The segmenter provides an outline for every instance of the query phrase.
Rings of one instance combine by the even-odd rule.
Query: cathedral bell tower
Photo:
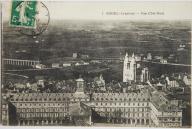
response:
[[[132,81],[136,82],[136,62],[134,53],[133,52],[132,57],[129,58],[128,54],[127,52],[124,59],[123,72],[123,82],[134,82]]]

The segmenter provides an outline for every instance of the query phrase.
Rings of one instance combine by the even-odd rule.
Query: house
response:
[[[59,63],[53,63],[52,66],[52,68],[59,68],[60,67]]]

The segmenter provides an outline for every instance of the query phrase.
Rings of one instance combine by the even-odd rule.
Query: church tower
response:
[[[136,82],[136,62],[134,52],[131,58],[130,59],[127,53],[126,54],[124,59],[123,74],[123,82],[134,82],[132,81]]]

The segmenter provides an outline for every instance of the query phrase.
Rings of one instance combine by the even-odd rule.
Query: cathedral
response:
[[[136,62],[134,53],[133,52],[132,57],[129,57],[127,52],[124,59],[123,74],[123,82],[136,82]]]
[[[139,81],[141,83],[145,83],[150,79],[149,70],[147,67],[142,66],[140,66],[140,64],[138,63],[137,62],[135,54],[133,52],[132,56],[129,56],[127,52],[124,58],[123,71],[123,82],[130,83],[131,83]],[[141,67],[137,67],[139,66]]]

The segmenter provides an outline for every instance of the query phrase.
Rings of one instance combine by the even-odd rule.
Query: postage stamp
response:
[[[19,32],[26,35],[30,36],[34,36],[42,34],[47,28],[50,20],[50,16],[49,11],[45,4],[42,2],[38,2],[37,0],[36,9],[36,13],[34,17],[31,19],[33,19],[33,23],[35,23],[35,27],[31,28],[27,27],[19,27]]]
[[[37,5],[37,1],[21,1],[13,0],[12,2],[11,15],[10,24],[11,26],[20,27],[35,28],[36,26],[36,20],[35,20]]]

